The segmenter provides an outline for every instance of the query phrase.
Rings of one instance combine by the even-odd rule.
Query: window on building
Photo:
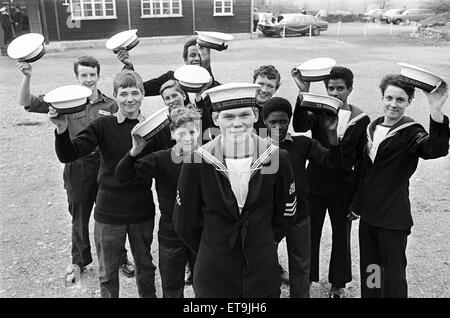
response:
[[[182,0],[141,0],[141,13],[142,17],[148,17],[152,18],[157,17],[182,17]]]
[[[115,0],[70,0],[70,6],[72,18],[78,20],[101,19],[113,19],[117,18],[116,11],[116,5]]]
[[[214,0],[214,16],[233,15],[233,0]]]

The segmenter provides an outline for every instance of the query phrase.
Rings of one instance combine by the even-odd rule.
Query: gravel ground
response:
[[[53,126],[44,115],[25,113],[17,103],[17,96],[21,75],[17,70],[13,61],[5,57],[0,57],[0,94],[2,102],[2,113],[0,141],[0,197],[0,297],[99,297],[96,250],[93,246],[94,262],[78,284],[72,287],[64,287],[64,271],[70,260],[70,217],[67,211],[67,200],[62,184],[63,165],[58,162],[53,149]],[[426,44],[409,37],[410,27],[395,26],[393,36],[389,35],[389,26],[379,24],[369,25],[367,36],[363,37],[363,24],[343,24],[339,38],[335,25],[318,37],[263,38],[234,41],[226,52],[212,52],[213,72],[220,82],[250,81],[255,67],[264,64],[274,64],[282,73],[282,84],[277,94],[295,101],[296,89],[289,75],[292,67],[310,58],[327,56],[352,69],[355,74],[355,85],[349,101],[361,107],[373,118],[381,116],[379,82],[384,74],[399,71],[395,63],[400,61],[415,64],[450,78],[450,66],[448,62],[449,46],[445,44]],[[448,243],[448,230],[450,226],[450,161],[448,156],[437,160],[420,161],[417,173],[411,178],[410,197],[415,225],[409,238],[407,253],[408,259],[407,275],[410,297],[450,297],[450,247]],[[98,87],[105,93],[112,96],[112,79],[122,66],[107,49],[82,49],[59,53],[48,54],[41,60],[33,64],[32,92],[44,93],[60,85],[73,83],[72,62],[80,54],[92,54],[100,60],[102,67],[102,79]],[[132,51],[135,68],[146,80],[181,65],[181,42],[155,45],[140,45]],[[321,253],[321,281],[313,284],[311,291],[313,297],[325,298],[330,287],[327,278],[331,241],[331,228],[327,217],[323,233]],[[360,297],[358,267],[359,259],[357,233],[359,223],[354,223],[352,231],[352,256],[353,280],[348,286],[348,297]],[[428,115],[423,93],[419,91],[407,114],[428,127]],[[134,280],[121,276],[121,297],[138,297]],[[281,263],[287,264],[284,241],[279,248]],[[157,244],[156,235],[151,251],[157,265]],[[314,83],[311,89],[315,92],[325,92],[322,84]],[[288,297],[288,286],[282,286],[282,297]],[[193,297],[192,287],[186,287],[186,297]],[[157,295],[161,296],[159,273],[157,279]],[[449,115],[450,106],[448,101],[444,112]],[[149,111],[154,106],[150,101],[146,106]]]

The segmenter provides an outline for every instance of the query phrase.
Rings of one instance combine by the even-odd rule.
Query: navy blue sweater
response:
[[[130,134],[133,127],[138,123],[137,119],[133,120],[127,119],[119,124],[115,116],[99,117],[91,123],[75,137],[71,141],[68,130],[59,135],[55,132],[55,145],[56,153],[60,161],[64,163],[71,162],[92,152],[98,145],[101,153],[101,163],[98,176],[99,190],[97,195],[94,216],[96,221],[109,224],[131,224],[140,223],[152,219],[156,213],[151,190],[151,184],[140,182],[124,185],[117,181],[114,176],[116,165],[132,146],[132,141]],[[148,154],[153,150],[147,146],[142,155]]]

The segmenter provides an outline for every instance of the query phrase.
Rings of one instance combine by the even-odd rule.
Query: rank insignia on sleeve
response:
[[[291,195],[295,193],[295,182],[294,182],[290,185],[289,194],[290,195]]]

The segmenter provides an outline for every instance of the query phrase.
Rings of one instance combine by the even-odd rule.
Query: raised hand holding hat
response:
[[[430,108],[430,114],[434,121],[443,123],[444,119],[444,115],[442,109],[445,103],[448,98],[449,93],[448,92],[448,84],[442,80],[439,86],[437,86],[434,90],[429,93],[423,91],[426,97]]]
[[[133,64],[131,61],[129,53],[126,49],[125,49],[122,48],[117,50],[116,55],[119,61],[120,61],[124,64],[127,69],[129,69],[133,70]]]
[[[130,151],[130,155],[133,157],[137,157],[144,149],[147,143],[147,142],[144,137],[141,136],[137,134],[133,133],[133,131],[131,132],[132,140],[132,147]]]
[[[32,68],[31,64],[24,61],[18,61],[16,64],[18,69],[21,71],[24,76],[31,77],[32,73]]]
[[[310,86],[310,82],[305,81],[302,79],[302,75],[300,70],[295,67],[291,70],[291,76],[293,77],[294,81],[299,89],[300,92],[309,92]]]
[[[57,134],[61,134],[65,132],[68,128],[68,124],[67,115],[62,115],[57,112],[55,108],[49,106],[49,109],[48,116],[50,120],[56,127]]]

